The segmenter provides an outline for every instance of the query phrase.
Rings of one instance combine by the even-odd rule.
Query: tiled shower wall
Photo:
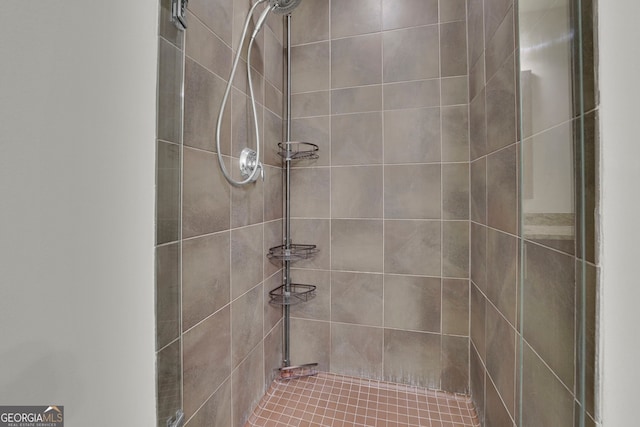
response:
[[[244,18],[251,4],[249,0],[190,0],[187,18],[188,30],[180,33],[169,22],[169,1],[161,0],[158,123],[157,234],[157,317],[158,425],[163,427],[177,409],[183,408],[187,426],[242,426],[281,363],[281,310],[268,306],[268,291],[281,283],[281,270],[265,260],[266,249],[282,242],[282,173],[279,160],[274,154],[276,144],[282,140],[283,30],[281,17],[272,17],[259,36],[252,59],[261,136],[264,140],[265,180],[240,188],[230,186],[221,174],[215,152],[215,123],[231,66],[233,48],[237,48]],[[248,117],[247,80],[243,58],[239,67],[223,124],[221,149],[229,169],[233,170],[239,153],[252,135]],[[184,118],[181,108],[184,83]]]
[[[521,55],[535,55],[535,78],[542,79],[553,88],[547,95],[537,86],[522,91],[524,145],[520,144],[518,108],[518,14],[512,0],[468,0],[471,185],[471,338],[470,364],[471,394],[484,426],[574,426],[578,419],[578,338],[580,257],[579,198],[574,199],[573,188],[580,190],[578,167],[571,175],[573,160],[570,154],[558,170],[569,173],[569,196],[564,202],[578,211],[569,224],[575,226],[571,240],[538,239],[520,230],[520,216],[530,212],[520,213],[519,197],[525,197],[525,209],[529,209],[531,178],[524,172],[524,195],[519,194],[520,150],[524,149],[524,165],[535,162],[540,174],[555,174],[557,158],[531,159],[531,147],[547,143],[564,147],[578,159],[579,111],[575,97],[579,84],[571,53],[577,46],[570,36],[577,28],[569,2],[558,2],[548,16],[537,17],[539,25],[526,19],[520,22]],[[587,325],[588,329],[587,410],[593,417],[595,291],[596,277],[595,258],[595,113],[585,115],[586,183]],[[585,111],[594,110],[593,35],[589,2],[583,2],[585,9]],[[523,242],[523,296],[519,291],[519,249]],[[555,192],[563,183],[555,181],[542,188],[536,182],[536,192]],[[522,419],[519,419],[519,389],[520,384],[522,388]],[[545,11],[531,2],[532,15]],[[549,65],[549,75],[542,75],[540,64]],[[553,217],[554,212],[541,210],[542,216]],[[519,354],[521,337],[523,341],[523,354]],[[519,364],[521,360],[523,364],[521,379]],[[594,422],[587,416],[587,426]],[[520,78],[528,79],[526,72]]]
[[[316,299],[292,308],[292,362],[296,363],[319,362],[321,369],[337,373],[400,382],[459,392],[468,391],[469,301],[469,157],[466,34],[466,1],[462,0],[315,0],[302,2],[292,16],[292,82],[292,139],[316,143],[320,148],[320,159],[296,164],[292,174],[292,233],[294,243],[316,243],[320,251],[313,260],[294,263],[293,281],[318,285]]]

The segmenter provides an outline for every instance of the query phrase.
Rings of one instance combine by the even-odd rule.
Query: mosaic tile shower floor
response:
[[[466,396],[373,380],[355,378],[326,373],[320,373],[316,376],[290,380],[275,380],[246,423],[244,427],[358,427],[479,427],[480,424],[471,400]]]

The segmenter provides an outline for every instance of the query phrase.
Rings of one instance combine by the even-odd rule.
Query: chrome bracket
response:
[[[177,410],[175,416],[167,420],[167,427],[182,427],[184,422],[184,414],[182,410]]]
[[[171,20],[178,29],[183,31],[187,29],[186,16],[186,12],[188,0],[171,0],[171,10],[172,14],[171,16]]]
[[[240,172],[243,179],[246,179],[253,174],[256,168],[261,168],[261,174],[263,177],[263,168],[257,158],[257,152],[249,148],[244,148],[240,155],[239,162]],[[258,180],[256,175],[252,181]]]

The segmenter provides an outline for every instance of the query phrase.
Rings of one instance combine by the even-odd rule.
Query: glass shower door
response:
[[[595,216],[595,126],[596,116],[593,75],[593,18],[590,2],[578,0],[521,0],[518,5],[519,65],[520,100],[519,119],[521,143],[520,156],[520,217],[519,348],[518,384],[519,426],[590,426],[596,417],[593,391],[595,340],[594,336],[596,268],[594,232]]]

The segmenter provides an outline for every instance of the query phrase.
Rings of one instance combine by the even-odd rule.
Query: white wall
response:
[[[600,69],[602,152],[602,277],[601,326],[603,366],[602,378],[603,422],[604,427],[637,426],[638,385],[640,381],[640,336],[637,329],[640,324],[640,285],[638,270],[640,255],[640,202],[640,83],[638,79],[640,72],[640,30],[637,19],[640,15],[640,3],[636,0],[619,0],[615,1],[599,0],[599,22]]]
[[[155,105],[157,48],[157,0],[2,0],[0,20],[0,404],[39,405],[64,404],[67,426],[151,426],[155,425],[154,316],[154,225]]]

